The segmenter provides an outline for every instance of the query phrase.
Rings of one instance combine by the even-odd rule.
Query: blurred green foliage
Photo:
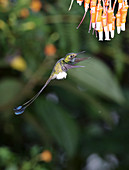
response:
[[[91,170],[89,163],[93,158],[101,162],[99,170],[103,169],[103,162],[108,166],[104,168],[121,170],[125,169],[129,169],[129,135],[128,131],[129,127],[129,107],[128,103],[129,99],[129,66],[129,51],[128,47],[129,43],[129,23],[126,24],[126,32],[122,32],[109,42],[99,42],[93,34],[88,34],[89,14],[87,14],[85,21],[77,31],[76,27],[80,20],[83,13],[83,8],[74,3],[72,10],[68,13],[69,1],[59,0],[55,0],[41,1],[43,7],[37,11],[33,11],[32,7],[31,0],[17,0],[11,1],[7,0],[0,2],[0,95],[0,130],[1,134],[0,147],[0,169],[11,170],[48,170],[52,169],[57,170],[65,169],[70,170],[77,170],[82,169],[87,170]],[[68,76],[66,80],[53,80],[36,101],[27,109],[23,115],[17,116],[13,113],[13,108],[35,95],[45,82],[49,76],[56,61],[70,52],[78,52],[84,50],[87,52],[81,56],[92,57],[81,64],[86,68],[73,69],[68,72]],[[47,162],[44,158],[39,156],[47,149],[52,156],[52,160]]]

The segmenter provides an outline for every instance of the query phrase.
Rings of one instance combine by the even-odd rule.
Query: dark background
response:
[[[118,35],[115,30],[115,38],[110,41],[99,42],[95,35],[92,35],[92,31],[88,33],[90,17],[89,10],[81,27],[77,30],[76,28],[79,23],[84,12],[83,7],[74,2],[72,9],[68,11],[70,1],[66,0],[60,0],[36,1],[32,3],[31,0],[17,0],[13,1],[5,0],[0,2],[0,169],[11,170],[81,170],[110,170],[114,169],[119,170],[129,170],[129,54],[129,29],[128,16],[126,26],[126,31]],[[84,50],[87,52],[80,57],[92,57],[81,63],[86,68],[71,69],[68,73],[67,80],[53,80],[33,104],[26,110],[24,114],[17,116],[13,113],[13,108],[25,102],[35,95],[41,88],[48,78],[57,60],[63,57],[70,52],[79,52]]]

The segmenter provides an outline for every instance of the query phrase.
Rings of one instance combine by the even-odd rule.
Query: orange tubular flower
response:
[[[97,8],[96,21],[96,30],[100,30],[101,23],[102,17],[102,11],[103,9],[100,3],[99,5],[98,3]]]
[[[105,35],[105,40],[106,40],[110,39],[108,37],[108,33],[109,35],[107,28],[107,21],[106,12],[104,12],[102,16],[102,25],[104,29]]]
[[[106,13],[103,13],[102,18],[102,26],[105,27],[107,26],[107,20]]]
[[[121,18],[121,30],[124,31],[125,31],[125,26],[127,13],[127,7],[126,9],[124,5],[120,10],[121,16],[120,20]]]
[[[103,30],[105,34],[105,40],[109,41],[111,36],[111,38],[114,38],[115,28],[115,23],[117,28],[117,33],[120,34],[121,30],[124,31],[125,31],[125,26],[127,14],[129,6],[128,5],[127,0],[112,0],[114,1],[108,0],[77,0],[77,3],[80,5],[84,4],[85,12],[83,17],[80,23],[77,28],[78,29],[83,21],[89,8],[89,3],[90,5],[90,17],[89,32],[90,32],[92,26],[93,30],[94,33],[94,31],[98,32],[99,37],[99,41],[102,41],[103,39]],[[114,14],[114,10],[116,11],[117,5],[116,5],[118,2],[118,10],[116,13],[116,15]],[[71,4],[73,3],[74,0],[71,0]],[[70,5],[70,10],[72,5]],[[116,19],[116,23],[115,21]],[[109,33],[110,31],[110,35]]]
[[[101,21],[100,30],[98,30],[99,36],[99,41],[103,41],[103,30],[102,23]]]
[[[96,14],[95,10],[90,9],[92,10],[90,11],[91,15],[91,18],[92,28],[95,28],[96,15]]]
[[[121,22],[120,17],[121,19],[120,11],[118,11],[116,15],[116,23],[117,29],[117,33],[120,34],[121,28]]]
[[[111,38],[114,38],[115,24],[115,16],[113,16],[112,19],[112,29],[111,34]]]
[[[113,19],[112,21],[113,17],[113,11],[110,7],[107,11],[107,22],[109,25],[109,31],[112,31],[112,25]]]
[[[97,0],[91,0],[90,3],[90,8],[91,8],[90,12],[91,16],[91,20],[92,28],[95,28],[96,14],[96,6]]]

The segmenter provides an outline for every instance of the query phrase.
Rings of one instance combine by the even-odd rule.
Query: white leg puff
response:
[[[59,72],[61,73],[57,74],[56,79],[61,79],[66,78],[67,74],[66,72]]]

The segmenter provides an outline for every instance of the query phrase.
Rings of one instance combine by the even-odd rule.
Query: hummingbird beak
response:
[[[82,58],[75,58],[74,63],[75,64],[79,62],[83,61],[90,58],[91,57],[86,57]],[[76,57],[77,56],[81,54],[85,53],[85,51],[81,51],[83,52],[76,53]]]
[[[82,54],[86,52],[84,51],[80,51],[82,52],[76,53],[76,56]]]

